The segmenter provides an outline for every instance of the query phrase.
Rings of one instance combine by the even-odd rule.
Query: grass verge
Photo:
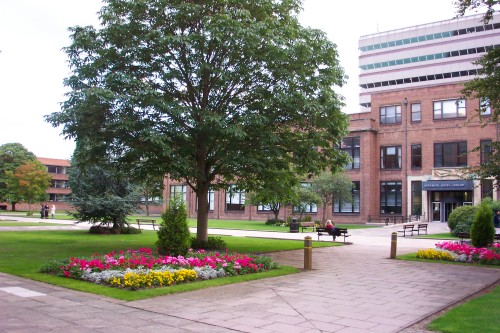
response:
[[[500,317],[499,313],[500,305],[500,287],[498,286],[488,293],[473,299],[450,310],[433,321],[426,327],[434,331],[439,331],[445,333],[460,333],[464,332],[471,333],[500,332]]]
[[[39,272],[40,266],[49,259],[59,259],[71,257],[88,257],[95,253],[106,253],[114,250],[127,249],[135,249],[143,247],[154,248],[157,237],[156,232],[148,231],[135,235],[93,235],[84,230],[53,230],[49,231],[12,231],[0,233],[0,271],[7,273],[72,289],[106,296],[124,300],[135,300],[172,293],[194,290],[215,286],[299,272],[296,268],[286,267],[272,271],[262,273],[191,283],[183,285],[139,291],[131,291],[101,286],[86,282],[48,275]],[[289,250],[298,250],[303,249],[303,241],[252,238],[221,236],[226,242],[230,252],[249,253],[264,253]],[[340,246],[341,243],[327,242],[313,242],[314,247]]]
[[[57,223],[34,222],[30,222],[10,221],[0,221],[0,227],[3,226],[18,226],[22,227],[29,226],[61,226],[61,224]]]

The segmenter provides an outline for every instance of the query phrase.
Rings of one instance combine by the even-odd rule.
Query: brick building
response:
[[[498,198],[491,179],[482,183],[476,180],[464,178],[462,167],[476,165],[488,158],[488,144],[498,140],[498,128],[495,124],[482,125],[492,112],[485,108],[481,118],[476,116],[480,107],[480,100],[468,100],[461,94],[462,84],[476,76],[478,68],[473,62],[481,57],[490,48],[500,46],[500,15],[495,15],[489,24],[482,24],[482,14],[363,36],[359,39],[360,87],[360,112],[350,115],[350,133],[342,142],[341,148],[353,157],[353,161],[346,169],[354,184],[352,202],[337,202],[327,209],[327,217],[341,223],[361,223],[381,218],[414,215],[429,221],[445,221],[453,209],[461,205],[478,204],[483,197]],[[244,206],[245,194],[230,189],[209,193],[210,209],[209,218],[222,219],[265,219],[273,216],[264,207]],[[175,193],[182,193],[187,201],[190,216],[196,216],[196,197],[186,185],[165,179],[165,199]],[[319,219],[320,208],[310,204],[308,215],[313,219]],[[285,218],[291,214],[290,208],[283,208],[279,218]],[[470,151],[480,145],[484,147],[482,153]]]

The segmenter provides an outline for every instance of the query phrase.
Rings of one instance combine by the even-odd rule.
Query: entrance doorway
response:
[[[441,202],[432,202],[432,221],[435,222],[440,222],[441,220]]]
[[[449,216],[454,209],[463,205],[469,205],[472,201],[472,191],[447,191],[449,192],[441,191],[435,191],[430,193],[431,201],[431,216],[433,222],[447,222]]]

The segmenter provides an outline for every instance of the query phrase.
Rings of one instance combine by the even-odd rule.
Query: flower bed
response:
[[[500,244],[494,244],[488,248],[476,248],[470,245],[456,242],[445,242],[436,244],[436,249],[417,250],[417,258],[452,261],[474,263],[493,265],[500,265]]]
[[[269,257],[261,256],[249,256],[244,254],[232,253],[222,254],[218,252],[209,253],[202,250],[196,252],[190,251],[188,257],[179,256],[175,257],[158,255],[148,248],[140,248],[142,249],[113,252],[103,255],[95,254],[90,258],[72,258],[62,261],[52,261],[42,266],[41,271],[66,277],[88,281],[93,283],[135,290],[143,288],[160,287],[199,280],[205,280],[229,276],[241,275],[265,271],[278,267]]]

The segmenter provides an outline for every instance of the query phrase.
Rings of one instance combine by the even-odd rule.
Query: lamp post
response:
[[[404,185],[405,192],[404,199],[405,197],[404,204],[404,209],[405,213],[409,216],[408,211],[408,161],[408,139],[407,124],[408,124],[407,120],[408,116],[407,109],[408,103],[408,99],[405,97],[403,101],[404,111],[404,131],[405,139],[404,137],[405,153],[404,151],[405,158],[404,158],[405,186]]]

